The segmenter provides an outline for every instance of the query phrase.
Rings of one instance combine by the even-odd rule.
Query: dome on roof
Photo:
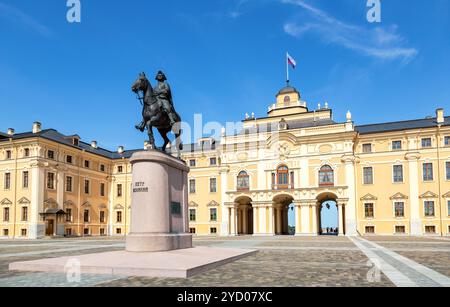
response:
[[[296,93],[300,95],[300,93],[295,88],[290,86],[287,86],[285,87],[279,91],[278,95],[283,95],[292,93]]]

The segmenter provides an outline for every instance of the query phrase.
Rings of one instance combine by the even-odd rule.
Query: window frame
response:
[[[367,219],[371,220],[375,219],[375,203],[373,202],[364,202],[364,219]],[[368,213],[368,206],[371,205],[371,208],[372,216],[370,216],[366,213]]]
[[[432,143],[432,139],[431,137],[427,137],[425,138],[421,138],[421,148],[431,148],[433,147]],[[428,146],[428,141],[429,141],[429,145]],[[426,141],[427,143],[425,143]]]
[[[319,170],[318,174],[319,176],[319,187],[334,187],[335,185],[335,170],[329,165],[323,165]],[[325,178],[321,175],[323,174],[328,174],[328,178],[329,176],[332,181],[326,182],[321,179]]]
[[[217,178],[210,178],[209,182],[210,186],[210,193],[217,193]]]
[[[237,176],[236,180],[237,180],[236,184],[237,188],[237,191],[249,191],[250,189],[250,176],[247,171],[240,171]]]
[[[434,180],[434,163],[430,162],[424,162],[422,165],[422,178],[423,182],[433,182]],[[431,168],[426,170],[425,167],[427,166],[431,166]],[[428,172],[431,170],[431,173]],[[431,175],[431,177],[428,176]]]
[[[395,184],[399,184],[404,183],[404,169],[403,165],[399,164],[395,164],[397,165],[393,165],[392,169],[393,175],[393,183]],[[399,178],[396,175],[396,168],[400,168],[401,170],[401,180],[396,180]]]
[[[216,208],[210,208],[210,222],[217,222],[218,220],[218,209]],[[213,211],[215,212],[213,215]]]
[[[373,153],[373,144],[371,143],[365,143],[363,144],[362,145],[362,153],[367,154]],[[368,151],[365,149],[370,148],[370,150]]]
[[[392,146],[392,151],[399,151],[403,150],[403,142],[400,140],[394,140],[396,141],[392,141],[391,148]],[[399,147],[398,147],[394,145],[398,145],[399,143]]]
[[[434,200],[424,200],[423,203],[424,213],[424,217],[427,218],[435,218],[436,216],[436,204]],[[432,208],[433,214],[431,215],[429,211],[430,208],[426,205],[431,205],[432,203]]]
[[[197,222],[197,209],[193,208],[189,208],[189,222]]]
[[[65,179],[66,179],[65,184],[65,192],[72,193],[73,193],[73,177],[67,175]],[[70,189],[68,189],[69,187],[69,182],[70,184]]]
[[[404,219],[406,215],[406,208],[405,203],[404,201],[400,201],[396,200],[393,204],[394,208],[394,217],[397,219]],[[401,216],[397,215],[397,206],[398,204],[402,204],[402,212],[403,214]]]
[[[196,179],[189,179],[189,194],[195,194],[197,193],[196,186]]]
[[[29,189],[29,171],[22,171],[22,189]]]
[[[374,167],[372,166],[367,166],[363,167],[363,185],[374,185]],[[368,170],[370,170],[370,178],[366,177],[369,175],[365,172]],[[366,179],[371,179],[368,181],[366,181]]]
[[[46,189],[49,190],[56,190],[56,173],[48,171],[46,175]],[[52,180],[50,180],[50,177],[52,177]],[[51,186],[50,184],[51,182]]]

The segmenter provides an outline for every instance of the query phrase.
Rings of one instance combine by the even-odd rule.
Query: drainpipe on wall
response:
[[[442,203],[442,199],[441,190],[442,192],[441,185],[441,167],[440,150],[441,134],[440,132],[441,124],[438,124],[436,138],[437,136],[437,150],[438,170],[438,197],[440,217],[440,236],[444,236],[443,222]]]

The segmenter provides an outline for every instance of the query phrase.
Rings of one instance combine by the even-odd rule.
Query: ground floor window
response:
[[[435,212],[434,201],[425,201],[424,204],[424,213],[426,217],[433,217],[435,216]]]
[[[406,232],[406,227],[404,226],[396,226],[395,229],[395,233],[398,234],[405,234]]]
[[[210,233],[213,234],[217,234],[217,228],[214,227],[210,229]]]
[[[395,202],[395,217],[398,218],[403,218],[405,216],[404,207],[404,202]]]
[[[21,229],[21,235],[22,237],[26,237],[27,235],[27,229]]]
[[[375,227],[373,226],[366,226],[365,229],[365,233],[368,234],[375,234]]]
[[[66,236],[72,236],[72,229],[71,228],[68,228],[65,230]]]
[[[374,218],[374,204],[372,203],[366,203],[365,206],[365,217],[368,218]]]
[[[196,234],[196,229],[194,228],[190,228],[190,234]]]
[[[436,227],[434,226],[425,226],[425,233],[428,234],[435,234],[436,232]]]
[[[89,229],[90,228],[84,228],[83,233],[85,235],[89,235],[90,234]]]
[[[196,220],[196,209],[189,209],[189,219],[191,222],[195,222]]]
[[[122,233],[122,229],[121,228],[117,228],[116,230],[116,234],[119,235],[123,234]]]
[[[105,235],[105,229],[104,228],[100,228],[100,235],[103,236]]]
[[[9,229],[4,229],[3,232],[3,236],[7,237],[8,235],[9,237]]]

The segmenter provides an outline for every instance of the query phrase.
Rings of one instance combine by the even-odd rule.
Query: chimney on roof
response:
[[[441,108],[436,110],[437,123],[440,124],[444,124],[445,120],[444,115],[444,109]]]
[[[95,149],[99,148],[98,147],[97,141],[92,141],[91,143],[91,147]]]
[[[123,146],[119,146],[118,149],[118,153],[120,154],[124,153],[124,147]]]
[[[348,111],[346,115],[347,122],[352,122],[352,115],[350,111]]]
[[[8,128],[7,133],[9,136],[13,136],[15,132],[16,131],[12,128]]]
[[[32,132],[35,134],[41,132],[41,123],[39,122],[34,122],[33,124],[33,128]]]

